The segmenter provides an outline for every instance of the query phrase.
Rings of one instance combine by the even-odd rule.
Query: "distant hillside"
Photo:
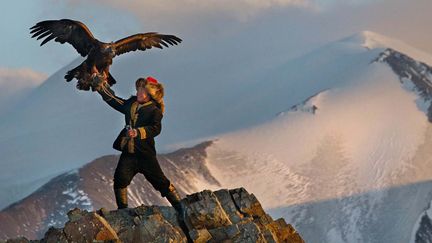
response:
[[[20,201],[11,205],[0,212],[0,240],[19,236],[23,236],[33,239],[42,237],[46,230],[51,226],[60,227],[67,221],[67,212],[72,208],[77,207],[83,209],[92,210],[103,207],[109,209],[116,209],[112,184],[112,179],[119,155],[108,155],[97,159],[77,170],[62,174],[53,179],[31,195]],[[166,175],[175,185],[182,196],[201,190],[206,184],[220,186],[218,182],[210,173],[205,164],[205,149],[213,142],[205,142],[191,148],[181,149],[171,153],[158,155],[161,166]],[[138,174],[133,180],[129,188],[129,206],[134,207],[142,205],[169,205],[168,201],[160,195],[142,175]]]

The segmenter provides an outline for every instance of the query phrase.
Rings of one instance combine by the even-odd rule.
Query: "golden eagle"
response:
[[[44,38],[40,45],[43,45],[53,39],[62,44],[66,42],[72,45],[82,57],[88,57],[78,66],[68,71],[65,77],[67,83],[74,78],[78,79],[77,88],[81,90],[90,90],[90,79],[94,73],[101,72],[108,78],[108,83],[112,86],[115,82],[108,70],[114,57],[130,51],[142,50],[143,51],[154,47],[162,49],[163,46],[176,45],[183,40],[173,35],[166,35],[153,32],[136,34],[119,40],[115,42],[107,43],[102,42],[96,39],[85,25],[78,21],[68,19],[48,20],[39,22],[31,28],[30,34],[33,34],[32,38],[37,37],[38,40]]]

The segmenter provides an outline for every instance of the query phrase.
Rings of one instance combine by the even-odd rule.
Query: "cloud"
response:
[[[170,0],[145,0],[141,1],[135,0],[125,0],[121,1],[115,0],[96,0],[91,3],[101,6],[109,6],[115,9],[121,9],[132,13],[140,19],[151,25],[155,25],[165,23],[175,24],[184,20],[200,21],[204,18],[219,17],[224,17],[244,21],[248,20],[270,9],[287,8],[300,8],[314,11],[326,9],[336,6],[343,5],[362,5],[381,1],[383,0],[238,0],[234,1],[228,0],[178,0],[174,1]],[[74,8],[81,7],[83,5],[88,5],[88,1],[80,0],[68,0],[69,6]]]
[[[0,68],[0,97],[10,96],[24,89],[32,88],[40,85],[43,81],[47,79],[47,75],[33,70],[29,68],[20,68],[16,69],[8,68]]]
[[[244,21],[256,15],[261,11],[273,8],[284,7],[296,7],[313,8],[314,5],[308,0],[238,0],[234,1],[226,0],[178,0],[174,1],[170,0],[146,0],[144,1],[130,0],[119,1],[115,0],[96,0],[91,3],[109,6],[115,9],[119,9],[127,11],[133,14],[148,25],[158,27],[167,24],[177,24],[184,21],[189,23],[192,21],[200,21],[205,18],[222,17]],[[69,0],[70,7],[82,7],[82,4],[87,4],[87,1],[79,0]]]
[[[285,15],[287,28],[298,28],[293,25],[305,25],[301,22],[308,22],[312,19],[316,19],[328,15],[337,15],[341,13],[334,9],[349,8],[361,8],[383,2],[391,3],[387,0],[238,0],[234,1],[222,0],[128,0],[119,1],[115,0],[95,0],[90,2],[82,0],[66,0],[64,8],[66,12],[71,13],[87,12],[91,8],[110,12],[110,20],[112,15],[118,16],[115,23],[110,23],[106,19],[106,14],[102,14],[96,18],[82,19],[90,23],[95,19],[100,23],[105,23],[97,29],[108,29],[102,33],[112,37],[109,32],[123,24],[123,28],[130,28],[130,21],[117,20],[121,16],[133,16],[135,22],[140,24],[139,30],[144,29],[152,31],[169,32],[187,34],[219,35],[225,33],[233,33],[242,29],[244,23],[249,24],[273,14]],[[117,29],[112,33],[120,33]],[[348,19],[342,22],[349,22]]]
[[[108,4],[114,7],[128,10],[142,16],[148,16],[149,20],[152,17],[167,17],[175,15],[187,14],[208,13],[216,12],[220,13],[224,12],[234,14],[240,17],[265,9],[274,7],[297,6],[306,7],[311,6],[308,0],[238,0],[234,1],[226,0],[178,0],[174,1],[170,0],[148,0],[144,1],[128,0],[121,1],[113,0],[96,0],[102,4]],[[78,2],[70,0],[74,5]]]
[[[13,107],[21,101],[30,91],[36,87],[41,84],[47,79],[47,75],[33,70],[29,68],[8,68],[0,67],[0,117],[7,113],[9,111],[13,111]]]

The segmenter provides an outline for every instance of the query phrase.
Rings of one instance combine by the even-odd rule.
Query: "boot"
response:
[[[166,196],[167,199],[175,209],[177,212],[178,216],[179,224],[184,233],[185,233],[188,243],[193,243],[193,241],[190,236],[189,234],[189,230],[186,224],[186,209],[183,203],[181,203],[181,198],[179,194],[173,184],[170,184],[169,189],[169,191]]]
[[[183,221],[185,220],[186,216],[186,212],[185,207],[181,202],[181,198],[179,194],[173,184],[170,184],[168,193],[166,196],[167,199],[170,203],[175,209],[176,210],[180,220]]]
[[[115,194],[116,202],[118,209],[128,208],[127,192],[127,187],[125,188],[115,188],[114,190]]]

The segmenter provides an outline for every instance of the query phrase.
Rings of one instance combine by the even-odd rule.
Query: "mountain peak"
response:
[[[395,46],[407,45],[406,44],[400,41],[375,32],[367,30],[364,30],[342,40],[344,42],[350,42],[361,45],[362,46],[369,49],[382,48],[392,48]]]
[[[430,66],[432,66],[432,57],[430,54],[411,46],[403,41],[390,37],[386,36],[382,34],[367,30],[364,30],[341,40],[339,42],[354,44],[369,49],[392,49],[399,52],[404,54],[418,61],[425,63]]]
[[[397,42],[401,42],[398,40],[396,40],[383,35],[378,33],[366,30],[359,33],[363,40],[363,46],[371,49],[383,47],[390,47]]]

